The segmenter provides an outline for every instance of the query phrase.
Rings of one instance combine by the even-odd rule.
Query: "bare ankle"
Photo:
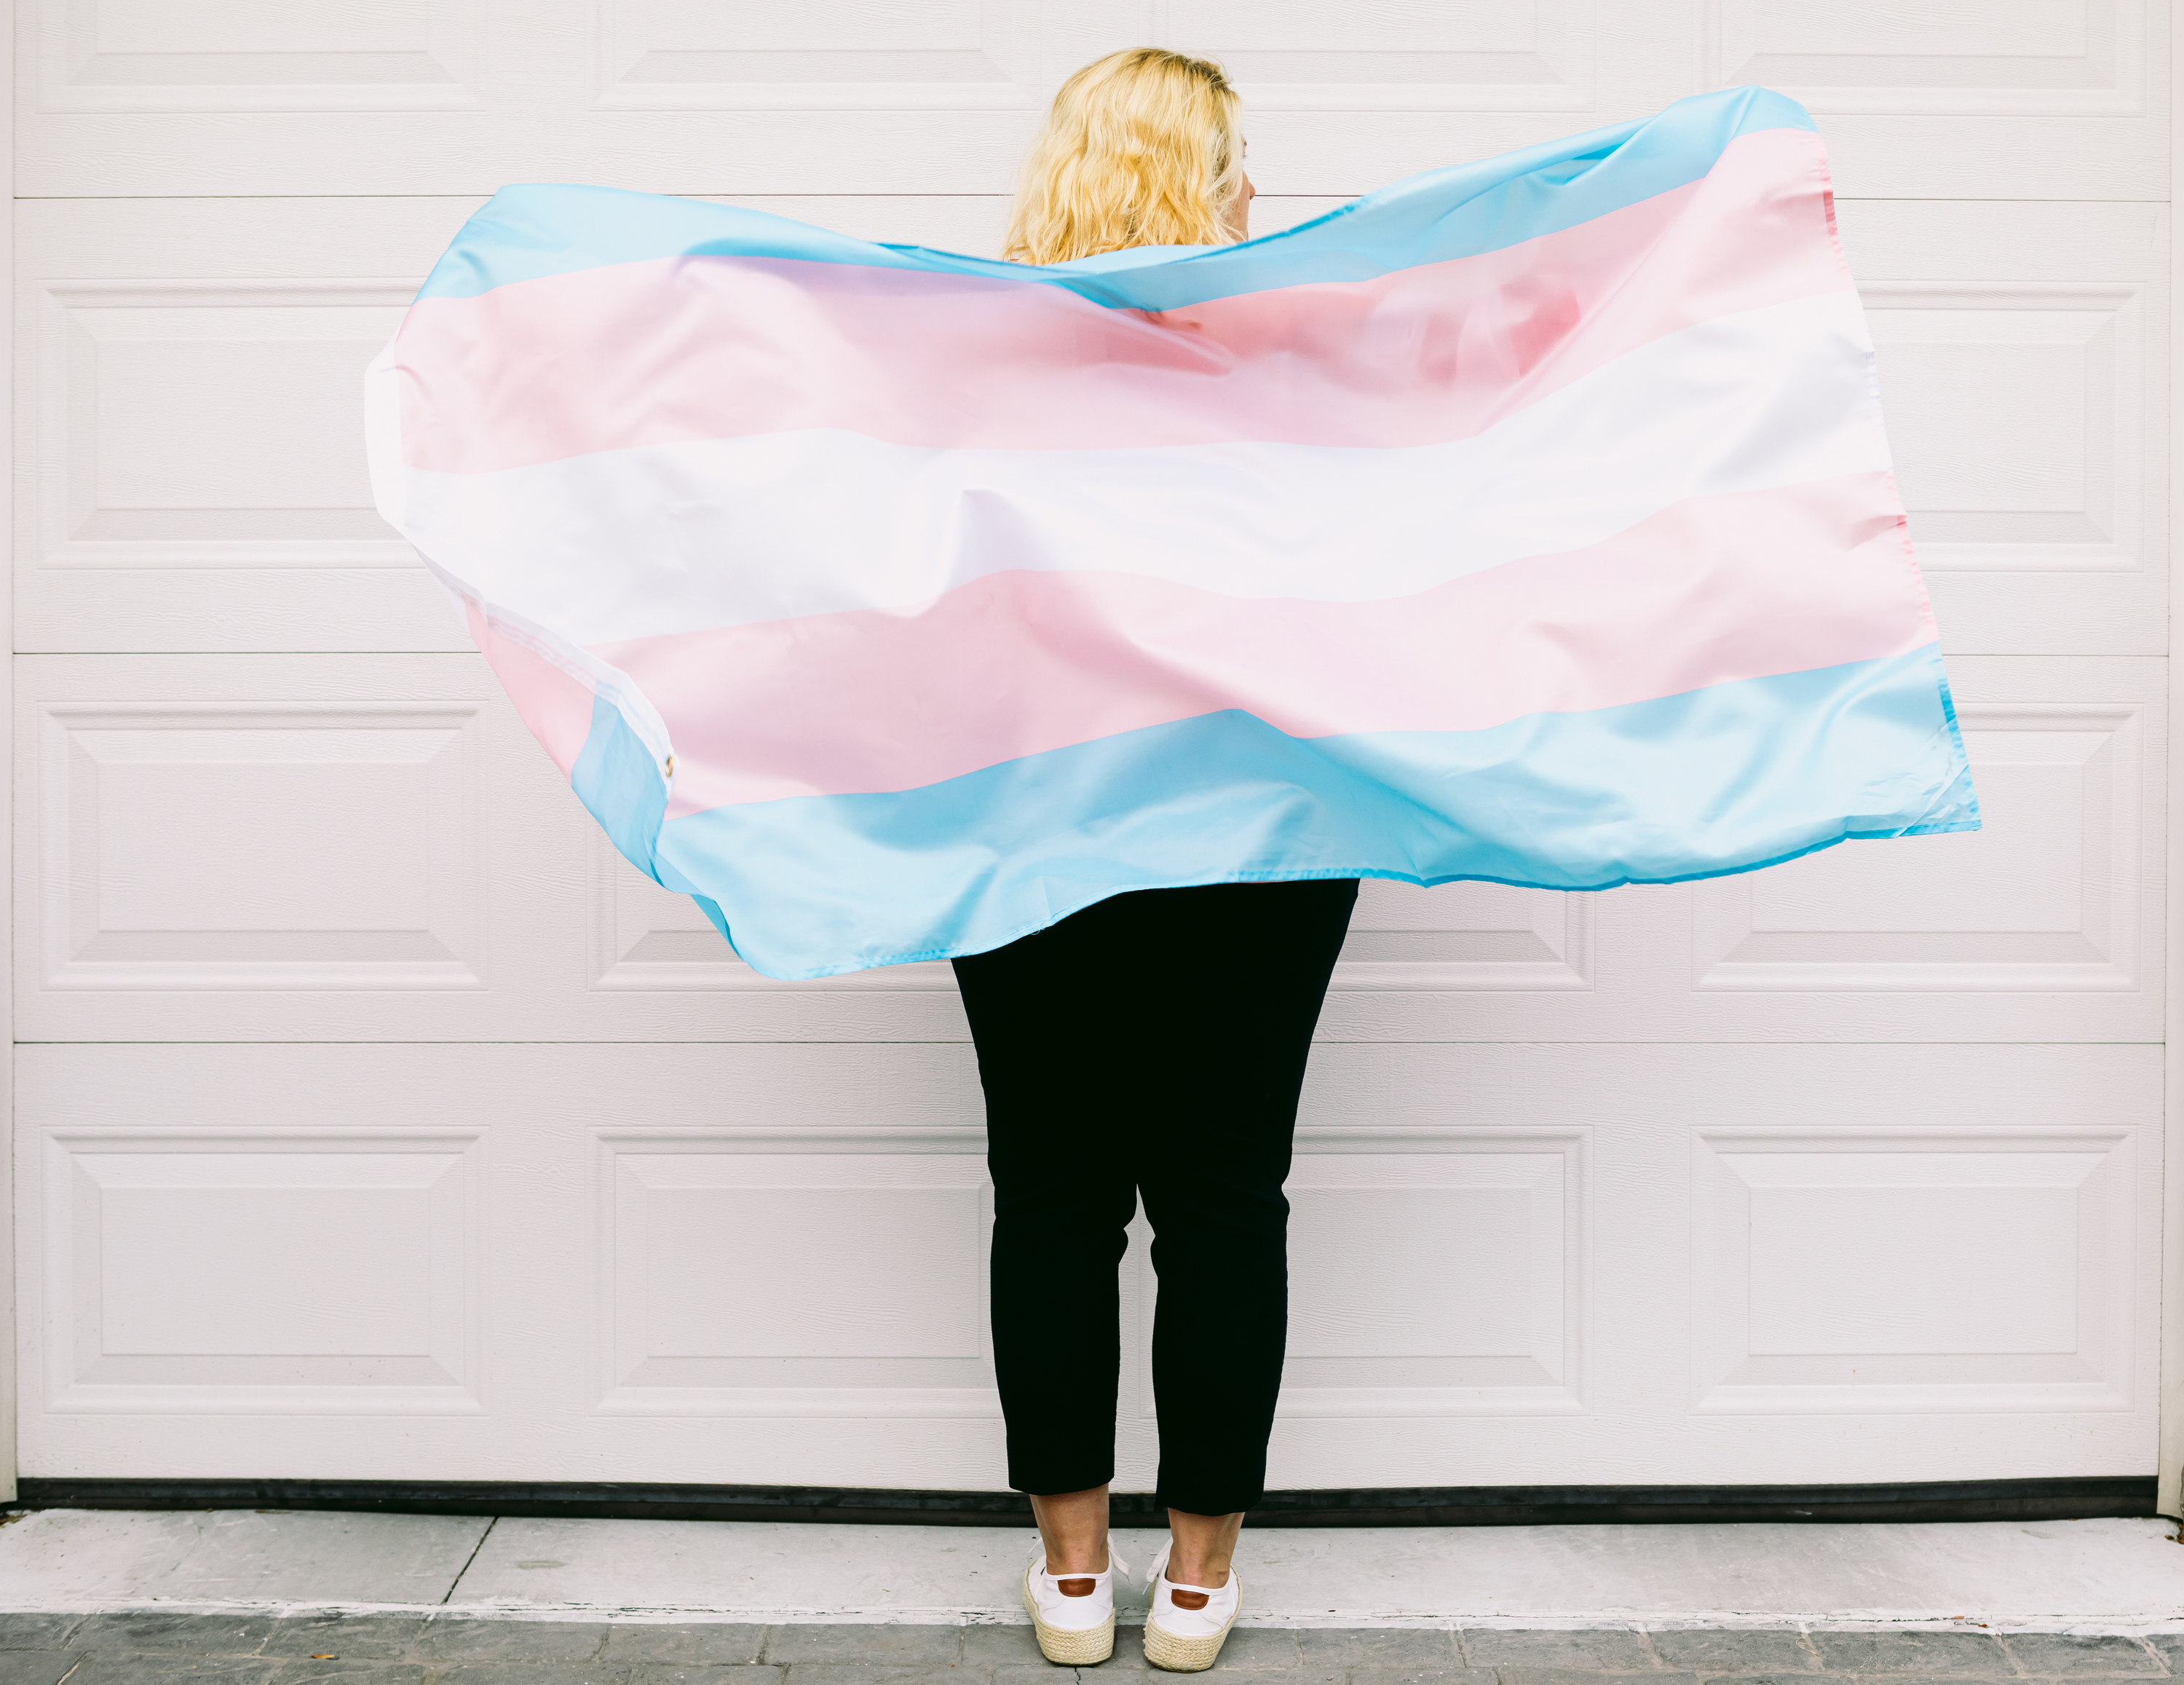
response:
[[[1209,1515],[1169,1508],[1171,1543],[1165,1578],[1172,1584],[1198,1587],[1208,1592],[1220,1590],[1228,1584],[1231,1560],[1239,1539],[1244,1515]],[[1192,1608],[1202,1606],[1177,1598],[1178,1607]]]
[[[1060,1581],[1070,1581],[1108,1571],[1112,1562],[1105,1543],[1095,1547],[1063,1552],[1050,1552],[1045,1571]],[[1086,1592],[1068,1591],[1065,1585],[1065,1594],[1074,1596],[1089,1594],[1089,1581],[1088,1577]]]
[[[1043,1540],[1046,1573],[1058,1580],[1085,1580],[1108,1571],[1110,1561],[1107,1537],[1109,1494],[1105,1486],[1071,1493],[1033,1496],[1031,1502]],[[1089,1595],[1089,1587],[1086,1591],[1066,1590],[1065,1595]]]

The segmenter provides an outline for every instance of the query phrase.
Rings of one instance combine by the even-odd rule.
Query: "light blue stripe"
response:
[[[666,806],[666,784],[648,748],[629,728],[620,712],[603,696],[595,696],[591,727],[583,748],[571,769],[571,786],[623,855],[656,877],[653,862]]]
[[[629,737],[617,714],[600,710],[577,788],[632,859],[672,889],[698,895],[746,960],[772,976],[800,978],[986,950],[1125,890],[1224,881],[1367,874],[1427,884],[1471,879],[1570,890],[1673,881],[1747,870],[1847,840],[1976,829],[1978,811],[1936,647],[1903,656],[1712,687],[1683,695],[1583,713],[1535,715],[1490,730],[1290,739],[1246,713],[1226,711],[1034,756],[905,793],[795,798],[723,808],[658,823],[657,778],[642,747],[599,748],[597,736]],[[585,766],[625,768],[621,782],[582,777]],[[599,802],[633,801],[635,819],[612,817]]]
[[[421,290],[420,298],[472,296],[509,282],[676,254],[738,254],[1027,280],[1064,287],[1106,307],[1165,310],[1287,285],[1366,279],[1410,266],[1489,252],[1581,223],[1703,177],[1730,140],[1758,131],[1814,126],[1802,105],[1769,90],[1742,86],[1683,99],[1658,115],[1411,176],[1308,223],[1235,247],[1140,248],[1042,268],[911,246],[869,243],[758,211],[608,188],[542,184],[507,187],[467,222]]]

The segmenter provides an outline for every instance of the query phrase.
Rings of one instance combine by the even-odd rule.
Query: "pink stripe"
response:
[[[1299,738],[1365,731],[1479,729],[1534,712],[1599,709],[1729,681],[1901,654],[1936,636],[1888,476],[1876,473],[1680,504],[1591,549],[1513,561],[1403,599],[1351,603],[1237,599],[1134,575],[1017,572],[984,577],[912,611],[861,611],[600,644],[593,652],[631,675],[666,718],[678,762],[668,817],[775,797],[912,789],[1017,757],[1223,709],[1242,708]]]
[[[465,599],[465,617],[473,639],[485,655],[526,727],[546,750],[565,777],[571,773],[591,730],[594,695],[589,686],[515,640],[484,617],[475,602]]]
[[[1638,345],[1698,321],[1850,286],[1830,236],[1818,135],[1775,129],[1733,141],[1707,178],[1567,230],[1490,253],[1355,282],[1312,284],[1234,296],[1163,314],[1106,309],[1054,286],[798,260],[704,257],[641,262],[506,285],[472,298],[421,299],[406,315],[398,343],[405,460],[421,469],[474,473],[632,446],[836,427],[906,445],[1065,449],[1247,441],[1396,447],[1462,438]]]

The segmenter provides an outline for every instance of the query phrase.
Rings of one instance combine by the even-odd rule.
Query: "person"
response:
[[[1167,1508],[1172,1537],[1154,1566],[1144,1648],[1156,1666],[1191,1671],[1212,1665],[1241,1604],[1233,1559],[1244,1513],[1260,1501],[1287,1330],[1286,1173],[1309,1043],[1358,890],[1356,878],[1217,883],[1117,894],[1001,948],[955,961],[984,1090],[994,1210],[990,1266],[993,1342],[1011,1487],[1030,1495],[1041,1538],[1022,1587],[1044,1655],[1059,1664],[1105,1661],[1114,1646],[1113,1563],[1106,1542],[1120,1348],[1117,1268],[1139,1195],[1151,1228],[1158,1292],[1151,1357],[1160,1441],[1156,1501]],[[1114,53],[1077,71],[1061,88],[1028,161],[1003,255],[1043,265],[1141,245],[1213,245],[1247,238],[1250,201],[1236,94],[1217,64],[1154,47]]]

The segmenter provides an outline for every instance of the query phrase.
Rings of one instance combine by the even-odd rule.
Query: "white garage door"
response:
[[[559,178],[735,198],[874,237],[990,250],[1034,115],[1067,69],[1148,38],[1223,56],[1245,87],[1262,231],[1403,174],[1650,111],[1700,88],[1759,80],[1807,101],[1835,153],[1844,239],[1873,314],[1889,417],[1989,819],[1982,834],[1847,847],[1746,878],[1598,896],[1368,884],[1315,1056],[1295,1180],[1295,1328],[1271,1479],[1279,1487],[1909,1481],[2151,1475],[2156,1465],[2162,1149],[2169,8],[2157,0],[17,0],[14,999],[20,1448],[25,1475],[659,1481],[998,1488],[1006,1479],[983,1309],[984,1187],[976,1074],[944,967],[778,985],[740,968],[693,912],[621,865],[518,724],[426,578],[370,511],[360,440],[359,375],[445,239],[503,181]],[[1143,1247],[1128,1261],[1123,1485],[1151,1481]]]

